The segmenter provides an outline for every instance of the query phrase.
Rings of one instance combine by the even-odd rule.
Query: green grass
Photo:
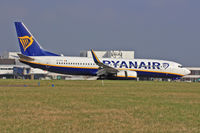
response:
[[[22,132],[26,133],[33,132],[59,132],[75,132],[73,133],[82,132],[91,133],[98,132],[102,133],[103,132],[140,132],[153,133],[157,132],[190,133],[196,133],[200,132],[200,83],[166,82],[152,82],[120,81],[104,81],[104,86],[102,86],[101,81],[60,81],[14,80],[0,80],[0,132],[14,132],[12,133]],[[54,83],[55,87],[50,86]],[[40,86],[38,86],[38,82],[40,82]]]

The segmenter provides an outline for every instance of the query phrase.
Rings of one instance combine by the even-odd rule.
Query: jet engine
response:
[[[119,71],[116,75],[117,79],[136,79],[137,77],[137,72],[133,71],[126,70],[123,70]]]

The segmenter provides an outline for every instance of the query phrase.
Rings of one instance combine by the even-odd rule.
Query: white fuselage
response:
[[[125,59],[105,58],[99,58],[100,61],[107,65],[117,69],[119,70],[123,70],[136,71],[139,78],[140,76],[144,77],[146,76],[149,77],[169,77],[171,78],[176,77],[180,77],[189,74],[190,72],[187,68],[182,68],[181,64],[175,62],[163,60],[145,59]],[[82,57],[77,57],[57,56],[33,56],[30,58],[34,58],[34,61],[27,61],[21,60],[22,62],[27,64],[33,67],[40,68],[50,71],[60,73],[66,74],[85,75],[92,75],[94,76],[98,70],[99,66],[95,64],[92,58]]]

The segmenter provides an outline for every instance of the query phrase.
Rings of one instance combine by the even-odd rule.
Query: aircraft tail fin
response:
[[[16,30],[19,43],[21,52],[23,55],[30,56],[60,56],[60,55],[49,52],[44,50],[39,44],[33,36],[29,31],[25,25],[21,22],[15,22],[14,21]]]

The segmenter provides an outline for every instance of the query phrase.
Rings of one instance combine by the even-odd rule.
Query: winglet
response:
[[[93,59],[96,64],[98,63],[102,63],[100,61],[92,49],[91,50],[91,54],[92,52]]]

